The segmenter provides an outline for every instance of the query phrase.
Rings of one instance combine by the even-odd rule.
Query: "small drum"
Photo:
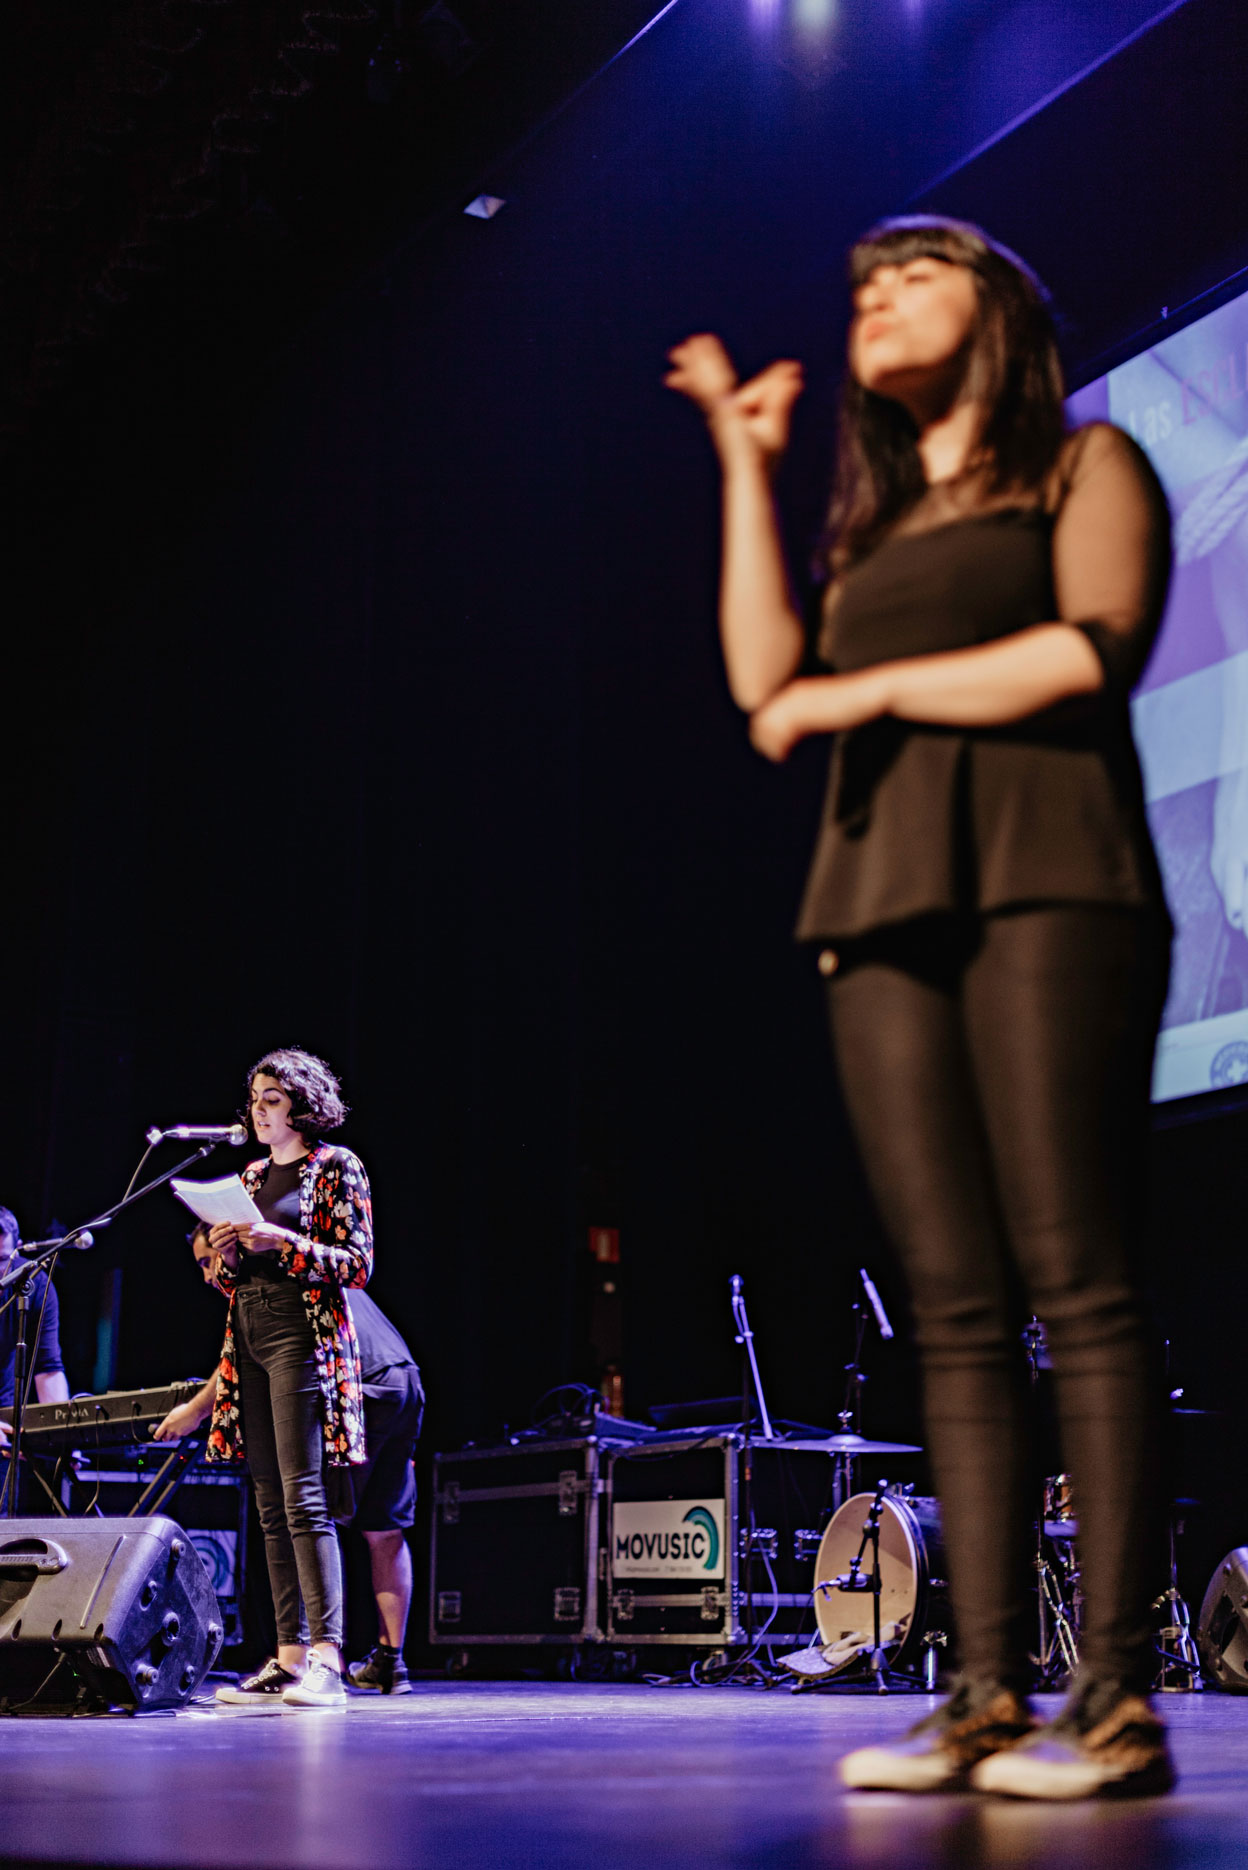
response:
[[[950,1630],[939,1503],[935,1499],[886,1494],[880,1519],[879,1556],[881,1578],[880,1623],[882,1642],[890,1667],[914,1667],[921,1664],[924,1636]],[[814,1602],[820,1637],[829,1661],[848,1667],[861,1647],[873,1641],[873,1596],[870,1587],[874,1558],[872,1541],[863,1548],[860,1571],[867,1588],[845,1589],[835,1582],[849,1575],[852,1560],[858,1555],[874,1494],[854,1494],[836,1511],[823,1534],[815,1564]]]
[[[1060,1474],[1046,1479],[1044,1493],[1044,1532],[1048,1538],[1056,1540],[1073,1540],[1078,1535],[1078,1523],[1074,1508],[1071,1475]]]

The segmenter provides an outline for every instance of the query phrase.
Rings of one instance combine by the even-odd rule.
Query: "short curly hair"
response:
[[[256,1077],[261,1074],[274,1078],[291,1100],[290,1123],[310,1145],[345,1122],[349,1109],[341,1095],[340,1081],[325,1061],[299,1048],[280,1048],[267,1053],[247,1073],[245,1108],[240,1114],[254,1138],[251,1114],[251,1092]]]

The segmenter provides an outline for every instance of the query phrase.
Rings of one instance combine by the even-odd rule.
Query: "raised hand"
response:
[[[709,416],[722,401],[731,397],[738,387],[737,372],[721,340],[713,334],[695,334],[674,347],[668,357],[670,368],[664,379],[666,386],[688,397]]]
[[[739,383],[732,363],[720,339],[712,334],[698,334],[677,345],[669,354],[670,369],[664,379],[666,386],[686,396],[702,409],[721,448],[744,436],[768,463],[779,458],[788,443],[792,409],[803,388],[802,366],[794,360],[778,360],[743,384]]]

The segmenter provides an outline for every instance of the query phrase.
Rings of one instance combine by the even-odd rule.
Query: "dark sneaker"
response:
[[[964,1789],[980,1762],[1014,1748],[1035,1730],[1034,1718],[1026,1700],[1011,1689],[962,1685],[939,1707],[895,1742],[862,1747],[841,1759],[838,1770],[842,1783],[848,1788],[919,1792]]]
[[[352,1685],[360,1691],[390,1695],[407,1695],[414,1691],[402,1656],[399,1652],[383,1648],[379,1645],[362,1661],[348,1665],[347,1674]]]
[[[1039,1728],[1015,1749],[983,1760],[972,1772],[970,1782],[975,1790],[1035,1799],[1070,1800],[1095,1796],[1148,1796],[1168,1793],[1176,1779],[1163,1724],[1144,1695],[1119,1691],[1109,1694],[1084,1684],[1053,1722]]]
[[[337,1669],[314,1656],[310,1660],[304,1677],[286,1688],[281,1697],[281,1705],[285,1707],[314,1708],[329,1708],[346,1706],[346,1694],[341,1675]]]
[[[277,1711],[281,1709],[283,1693],[298,1682],[298,1677],[284,1668],[276,1659],[269,1659],[256,1674],[239,1681],[236,1685],[227,1684],[218,1687],[215,1693],[215,1701],[224,1705],[267,1708]]]

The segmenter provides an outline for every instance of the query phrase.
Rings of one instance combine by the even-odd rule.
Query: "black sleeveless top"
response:
[[[1129,726],[1128,691],[1151,646],[1164,596],[1164,569],[1160,594],[1127,620],[1069,619],[1085,632],[1106,668],[1105,688],[1004,727],[953,729],[884,718],[836,738],[826,803],[798,922],[799,940],[841,940],[919,915],[945,911],[987,912],[1026,903],[1086,902],[1165,910],[1160,877],[1145,818],[1142,780]],[[1054,514],[1033,506],[979,511],[919,531],[895,532],[843,577],[819,635],[819,659],[830,669],[847,672],[890,660],[981,645],[1061,616],[1054,584]],[[1156,549],[1168,561],[1168,536]]]

